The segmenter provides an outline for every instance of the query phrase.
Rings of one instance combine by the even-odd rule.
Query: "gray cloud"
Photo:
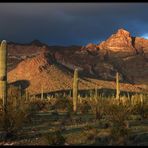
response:
[[[38,39],[50,45],[66,45],[77,44],[84,45],[90,42],[94,42],[97,43],[107,38],[119,28],[124,28],[128,30],[134,36],[141,36],[148,33],[148,21],[147,17],[148,11],[148,3],[0,3],[0,39],[5,39],[10,41],[23,42],[29,42],[35,39]]]

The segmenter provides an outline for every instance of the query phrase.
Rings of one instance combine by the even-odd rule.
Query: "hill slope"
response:
[[[53,92],[57,91],[64,90],[72,89],[73,77],[73,72],[66,67],[60,64],[47,52],[42,52],[44,53],[41,53],[35,57],[27,59],[18,64],[18,65],[15,69],[11,70],[8,74],[8,82],[10,83],[14,83],[18,81],[19,81],[23,88],[26,88],[28,89],[31,94],[36,94],[40,93],[42,88],[43,88],[44,92]],[[97,87],[98,88],[108,88],[115,89],[115,82],[111,82],[99,80],[91,78],[85,77],[84,76],[80,74],[79,83],[79,89],[83,90],[84,89],[93,89]],[[140,91],[140,90],[136,85],[126,84],[121,84],[121,90],[136,91]],[[29,84],[25,87],[25,82]]]

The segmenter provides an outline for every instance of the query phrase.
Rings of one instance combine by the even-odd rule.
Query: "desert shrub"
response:
[[[131,106],[133,114],[136,115],[140,115],[141,117],[141,119],[147,118],[148,116],[148,96],[144,95],[137,95],[136,94],[136,98],[135,103],[133,99],[134,104],[133,102]],[[133,97],[134,99],[135,97],[135,96]]]
[[[19,94],[19,92],[18,87],[13,86],[9,85],[11,86],[8,86],[8,96],[14,97],[18,98]]]
[[[83,126],[83,130],[86,131],[93,129],[92,125],[87,124],[84,128]]]
[[[36,103],[32,102],[31,101],[30,106],[29,108],[30,112],[35,113],[38,111],[39,111],[38,105]]]
[[[39,98],[35,98],[35,99],[30,101],[30,110],[33,112],[42,111],[46,111],[50,109],[51,109],[51,102],[50,102],[47,100],[42,100]]]
[[[97,130],[94,128],[95,129],[90,129],[92,130],[88,131],[86,137],[87,135],[87,140],[91,140],[89,141],[94,140],[95,140],[95,139],[97,136]]]
[[[88,111],[92,108],[91,107],[88,103],[87,101],[82,101],[81,105],[80,103],[78,107],[80,108],[78,109],[81,113],[82,114],[86,114],[90,112]]]
[[[125,143],[125,138],[128,137],[128,131],[129,133],[128,124],[128,118],[131,113],[131,109],[130,105],[116,104],[111,104],[107,107],[105,111],[106,115],[106,119],[110,122],[111,122],[111,137],[113,138],[111,138],[113,142],[118,141],[121,137]]]
[[[81,135],[79,136],[85,137],[85,138],[87,142],[90,141],[92,141],[90,142],[94,141],[97,136],[97,132],[98,133],[96,128],[93,127],[89,125],[88,125],[84,127],[82,133],[81,131]]]
[[[52,133],[49,133],[45,135],[45,137],[47,140],[49,145],[64,145],[66,140],[65,137],[63,137],[60,130],[57,130]]]
[[[65,99],[61,98],[59,99],[57,99],[54,105],[54,106],[56,109],[60,109],[65,110],[67,102],[68,101],[64,98]]]
[[[51,112],[51,114],[54,118],[54,121],[57,121],[59,118],[59,114],[56,109],[55,111]]]
[[[80,116],[76,116],[78,115],[74,112],[73,111],[71,108],[70,110],[68,110],[65,114],[64,119],[63,117],[64,122],[68,125],[75,124],[81,121],[81,117]]]
[[[107,106],[107,101],[102,98],[98,98],[97,100],[92,99],[94,100],[89,100],[88,102],[91,107],[92,112],[95,116],[95,119],[98,120],[102,119],[104,115],[104,110]]]
[[[82,117],[78,115],[75,115],[75,113],[72,117],[72,124],[73,122],[76,126],[77,125],[82,123]]]
[[[138,105],[135,105],[133,109],[134,110],[134,114],[135,112],[136,114],[141,116],[141,119],[147,118],[148,116],[148,105],[144,104],[146,105],[136,104]]]
[[[118,127],[113,127],[111,130],[111,131],[110,145],[127,145],[127,144],[129,141],[129,130],[124,128],[125,127],[120,127],[116,128]]]
[[[17,137],[20,132],[23,125],[26,120],[29,120],[29,117],[30,113],[28,109],[29,107],[29,102],[26,102],[24,98],[22,97],[20,101],[20,98],[15,98],[17,97],[10,94],[8,94],[7,110],[5,113],[3,110],[3,107],[1,107],[2,109],[0,112],[0,123],[1,129],[4,134],[4,140],[15,138]],[[2,106],[2,104],[0,105]]]
[[[105,129],[111,127],[111,123],[107,120],[106,120],[103,119],[99,121],[98,125],[100,128],[104,128]]]
[[[85,127],[84,126],[82,133],[81,131],[81,136],[85,137],[85,143],[88,142],[93,146],[95,145],[99,146],[99,145],[101,146],[106,145],[108,144],[110,139],[109,132],[107,131],[97,131],[99,130],[95,127],[88,125]]]
[[[49,99],[50,98],[47,98],[47,102],[52,106],[54,106],[58,99],[53,96]]]
[[[64,126],[68,123],[67,122],[66,123],[64,119],[60,121],[59,124],[58,129],[62,132],[66,130],[66,126]]]
[[[131,113],[131,109],[132,110],[130,106],[128,104],[127,106],[122,104],[116,105],[118,104],[111,104],[107,106],[109,107],[105,109],[105,113],[107,117],[108,120],[115,124],[123,124],[124,121],[126,121]]]
[[[72,107],[72,101],[71,101],[66,97],[62,96],[61,98],[57,99],[57,100],[54,105],[54,106],[56,109],[66,111],[71,112],[73,108],[72,109],[73,105]]]
[[[23,123],[26,117],[26,113],[24,111],[20,111],[16,113],[17,112],[12,111],[14,112],[10,111],[12,112],[9,111],[7,114],[3,115],[1,119],[4,121],[1,121],[4,135],[6,136],[4,138],[5,140],[10,139],[17,138],[17,135],[20,131]]]

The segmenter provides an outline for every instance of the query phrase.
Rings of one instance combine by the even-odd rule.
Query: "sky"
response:
[[[105,40],[119,29],[123,28],[130,32],[132,36],[137,36],[141,37],[148,38],[148,3],[0,3],[0,40],[6,39],[4,40],[20,43],[28,43],[36,39],[40,41],[49,45],[62,45],[66,46],[73,45],[85,45],[89,43],[93,43],[98,44],[102,41]]]

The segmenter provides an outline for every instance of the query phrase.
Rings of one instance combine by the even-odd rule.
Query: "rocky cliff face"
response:
[[[40,94],[42,90],[42,88],[44,93],[48,93],[66,90],[72,89],[73,76],[73,72],[71,72],[68,67],[61,64],[56,61],[49,52],[43,52],[38,55],[34,57],[25,60],[19,63],[16,68],[15,68],[8,73],[8,82],[9,84],[13,84],[21,86],[22,89],[26,89],[28,90],[30,94]],[[104,81],[96,79],[92,79],[81,75],[81,77],[79,77],[79,89],[85,90],[90,89],[95,89],[96,87],[101,88],[108,88],[112,89],[116,87],[115,82]],[[109,75],[109,74],[113,69],[114,68],[110,65],[105,63],[101,63],[97,66],[100,67],[98,75],[102,76],[106,79]],[[120,89],[125,91],[140,91],[140,89],[135,85],[124,84],[120,84]],[[103,67],[107,68],[105,69],[101,68]],[[110,71],[106,70],[109,69]],[[106,73],[103,72],[106,71]]]
[[[123,29],[119,29],[116,33],[110,36],[107,40],[102,42],[97,46],[100,50],[101,53],[105,48],[107,54],[108,53],[111,55],[109,56],[122,57],[131,56],[137,54],[137,51],[135,47],[134,48],[135,44],[135,38],[131,36],[129,32]],[[139,51],[141,50],[140,48]]]
[[[8,71],[12,70],[11,69],[15,68],[18,63],[28,58],[33,57],[39,54],[41,53],[39,52],[43,52],[48,50],[48,46],[47,45],[40,42],[36,40],[32,41],[32,42],[27,44],[23,44],[11,42],[8,43]]]
[[[116,33],[110,36],[107,40],[102,42],[97,46],[100,50],[100,51],[106,49],[108,51],[117,53],[118,56],[118,53],[122,53],[122,56],[121,57],[133,55],[145,53],[146,55],[148,51],[147,45],[148,47],[148,40],[147,40],[143,38],[130,36],[132,35],[127,31],[123,29],[119,29]]]
[[[119,71],[121,74],[123,79],[131,83],[148,83],[148,76],[147,78],[148,73],[147,68],[148,70],[148,40],[138,37],[134,37],[127,31],[123,29],[119,29],[116,33],[110,36],[107,40],[102,42],[96,46],[98,50],[98,56],[99,54],[98,63],[101,61],[104,63],[103,65],[107,62],[110,66],[98,66],[101,64],[97,64],[94,69],[98,76],[100,75],[102,76],[104,75],[99,72],[101,71],[105,74],[106,79],[110,79],[112,77],[113,79],[114,73],[115,71]],[[99,70],[99,67],[100,67],[101,70]]]
[[[148,57],[148,40],[143,38],[137,37],[135,37],[134,40],[134,46],[137,51],[137,52],[143,54],[147,59]]]
[[[131,35],[130,34],[129,32],[123,29],[119,29],[116,33],[112,35],[104,42],[99,45],[101,45],[100,48],[102,47],[103,48],[109,48],[111,50],[115,51],[119,50],[119,47],[122,52],[122,50],[124,51],[130,48],[131,49],[133,48]]]
[[[45,92],[46,92],[54,90],[54,91],[66,88],[68,89],[71,85],[71,81],[72,77],[70,74],[67,74],[67,70],[66,69],[62,69],[62,70],[54,63],[56,63],[54,58],[48,53],[43,52],[36,56],[32,58],[29,58],[19,63],[16,68],[15,68],[8,73],[8,81],[9,83],[22,82],[27,81],[28,85],[28,90],[32,93],[36,93],[36,94],[41,92],[41,87],[43,87],[44,91]],[[21,83],[24,85],[26,84]],[[62,81],[62,83],[59,82]]]
[[[53,92],[72,89],[73,76],[73,72],[69,70],[69,68],[58,62],[56,60],[49,52],[43,52],[38,55],[34,57],[30,58],[27,59],[19,63],[16,68],[15,68],[8,73],[8,83],[11,84],[20,85],[24,89],[28,88],[26,89],[32,94],[40,94],[43,87],[43,89],[44,93]],[[83,78],[79,78],[79,86],[82,90],[85,89],[93,89],[96,87],[96,83],[92,82],[89,80],[84,80]],[[98,88],[100,88],[102,82],[98,81]],[[85,79],[87,79],[86,76]]]
[[[148,70],[147,72],[148,66],[148,40],[138,37],[134,37],[127,31],[123,29],[120,29],[112,35],[106,40],[97,45],[90,43],[84,47],[74,46],[67,47],[53,46],[49,46],[36,41],[26,45],[14,44],[11,43],[8,47],[9,55],[9,59],[11,63],[10,67],[14,66],[12,60],[11,61],[12,56],[16,56],[22,59],[18,63],[22,61],[16,68],[9,72],[11,79],[13,79],[17,76],[21,78],[18,79],[25,79],[31,80],[32,85],[36,84],[37,85],[41,83],[40,79],[44,78],[44,82],[46,77],[51,83],[55,76],[59,79],[57,73],[62,73],[58,75],[65,77],[63,69],[59,70],[54,64],[57,63],[64,66],[73,71],[75,68],[79,68],[83,75],[83,76],[106,80],[115,80],[115,75],[117,71],[120,73],[120,80],[125,82],[142,84],[148,83]],[[48,76],[47,75],[41,76],[41,75],[50,72]],[[51,73],[53,67],[53,71],[59,71]],[[48,52],[48,55],[42,53]],[[38,77],[39,78],[35,80],[34,77]],[[67,83],[69,81],[65,80]]]

